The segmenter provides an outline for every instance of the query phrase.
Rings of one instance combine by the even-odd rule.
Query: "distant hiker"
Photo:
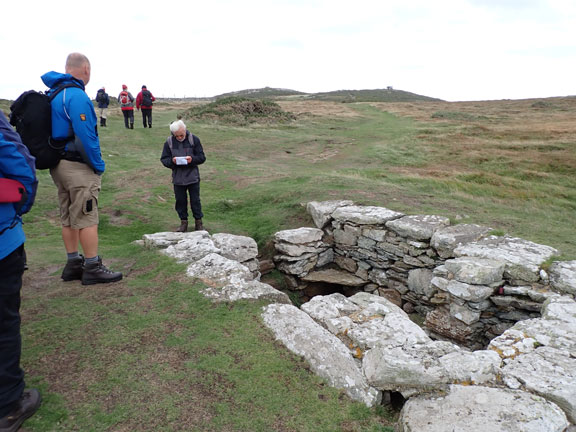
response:
[[[124,116],[125,127],[132,129],[134,128],[134,98],[128,90],[127,86],[123,83],[122,90],[118,97],[118,101],[121,107],[122,112]]]
[[[37,185],[34,159],[0,109],[0,180],[6,182],[0,186],[0,431],[16,431],[24,421],[37,411],[41,403],[40,393],[35,389],[25,389],[24,371],[20,367],[21,343],[20,310],[22,279],[25,268],[24,234],[21,216],[30,209],[34,201]],[[8,181],[19,185],[17,197],[12,197],[7,194],[9,188]]]
[[[68,259],[61,276],[64,281],[81,280],[83,285],[120,281],[123,273],[111,271],[103,265],[98,253],[98,197],[101,187],[101,176],[105,170],[105,163],[101,156],[100,144],[96,129],[97,118],[92,102],[84,90],[90,79],[91,66],[87,57],[79,53],[71,53],[66,60],[65,74],[52,71],[43,75],[41,80],[53,91],[61,85],[72,82],[80,86],[65,88],[52,101],[52,134],[55,139],[67,141],[64,157],[56,167],[50,169],[50,173],[58,191],[62,236]],[[78,253],[80,244],[84,253],[84,257]]]
[[[175,209],[181,222],[175,232],[186,232],[188,228],[188,193],[190,197],[190,205],[195,222],[195,231],[204,230],[202,220],[203,216],[200,198],[200,178],[198,166],[205,162],[206,158],[199,138],[188,131],[182,120],[177,120],[170,125],[171,136],[167,138],[162,151],[161,162],[166,167],[172,169],[172,180],[176,202]]]
[[[106,92],[103,86],[102,88],[98,90],[96,97],[96,101],[98,105],[98,109],[100,120],[100,127],[107,127],[106,123],[108,107],[110,102],[109,96]]]
[[[139,92],[136,98],[136,107],[139,111],[141,109],[144,128],[148,127],[152,128],[152,106],[155,99],[151,92],[147,89],[146,85],[143,85],[141,92]]]

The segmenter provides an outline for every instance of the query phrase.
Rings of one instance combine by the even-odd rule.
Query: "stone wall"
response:
[[[302,228],[277,232],[274,237],[276,252],[274,259],[277,269],[285,274],[288,286],[306,301],[317,294],[328,294],[330,288],[348,295],[358,292],[366,292],[385,297],[409,313],[415,311],[426,317],[425,326],[434,339],[449,340],[472,349],[484,348],[491,340],[519,321],[539,317],[543,302],[555,292],[572,295],[576,294],[575,282],[576,262],[556,262],[546,271],[542,269],[543,264],[559,253],[556,249],[514,237],[491,235],[491,228],[469,224],[451,225],[448,218],[431,215],[406,215],[383,207],[357,206],[351,201],[308,202],[307,209],[317,228]]]
[[[306,228],[278,233],[276,239],[283,256],[289,258],[277,262],[293,272],[289,278],[297,284],[315,284],[329,277],[344,276],[351,289],[360,291],[349,297],[339,294],[317,295],[299,308],[291,304],[287,295],[259,281],[258,251],[254,239],[229,234],[187,233],[160,233],[144,235],[141,244],[187,264],[186,275],[203,282],[202,294],[216,302],[231,302],[241,300],[268,300],[262,311],[263,322],[288,349],[304,358],[312,371],[325,379],[329,385],[342,389],[351,398],[370,406],[389,401],[398,394],[406,399],[397,427],[398,431],[438,432],[448,430],[515,432],[575,432],[576,417],[576,262],[555,262],[545,274],[535,264],[540,248],[512,239],[507,243],[512,250],[502,256],[488,249],[500,240],[483,234],[474,241],[455,241],[454,231],[442,238],[442,246],[419,247],[428,252],[408,254],[412,257],[426,255],[438,262],[436,267],[417,266],[408,271],[406,281],[393,279],[407,288],[406,293],[415,292],[408,301],[400,294],[400,305],[431,309],[428,316],[440,309],[447,310],[451,318],[464,324],[476,318],[473,305],[491,301],[496,296],[542,304],[539,318],[520,321],[490,342],[486,349],[471,351],[448,341],[433,340],[427,331],[415,324],[404,310],[385,297],[363,291],[368,284],[375,294],[389,294],[387,273],[388,259],[370,255],[371,260],[382,267],[359,265],[344,271],[335,261],[345,262],[334,236],[350,241],[351,229],[342,224],[342,233],[336,234],[333,225],[330,234],[319,229]],[[388,227],[365,227],[360,225],[356,249],[347,244],[351,258],[370,243],[373,247],[399,234],[387,236]],[[419,217],[407,219],[430,223],[442,222],[431,238],[448,229],[441,218]],[[401,249],[427,242],[405,238],[394,243]],[[472,245],[471,253],[485,256],[456,256],[455,249]],[[371,208],[363,214],[367,217],[389,214],[389,210]],[[437,305],[430,299],[443,293],[451,301]],[[523,260],[513,260],[518,249],[523,251]],[[482,309],[477,325],[491,308]],[[508,303],[494,303],[494,307],[507,308]],[[376,244],[360,240],[362,236],[375,240]],[[452,304],[463,307],[452,309]]]

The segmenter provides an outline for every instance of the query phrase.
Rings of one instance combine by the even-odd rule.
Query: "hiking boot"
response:
[[[122,273],[112,271],[102,264],[102,260],[101,257],[98,257],[98,261],[93,264],[84,264],[83,267],[82,281],[82,285],[89,285],[101,283],[107,283],[120,281],[123,277]]]
[[[82,280],[84,259],[82,255],[79,256],[81,257],[69,260],[68,260],[62,272],[61,277],[65,281]]]
[[[175,231],[176,232],[187,232],[188,228],[188,221],[186,220],[181,220],[181,224],[180,225]]]
[[[23,390],[22,395],[15,405],[12,411],[0,419],[0,432],[16,432],[20,427],[24,421],[30,417],[37,411],[41,404],[41,396],[38,390],[35,389]]]
[[[202,219],[195,219],[195,231],[203,231],[204,229],[202,221]]]

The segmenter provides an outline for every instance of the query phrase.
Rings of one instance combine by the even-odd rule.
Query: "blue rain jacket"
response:
[[[65,150],[79,153],[84,161],[98,174],[102,174],[105,170],[105,163],[102,158],[97,128],[97,118],[93,104],[84,90],[84,83],[70,75],[51,71],[41,77],[42,81],[51,89],[48,94],[63,84],[74,83],[81,88],[71,87],[62,90],[52,101],[52,135],[54,139],[60,140],[69,139]]]

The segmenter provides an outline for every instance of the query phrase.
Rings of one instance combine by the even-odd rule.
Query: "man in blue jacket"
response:
[[[30,210],[35,198],[37,184],[34,161],[28,150],[22,143],[19,136],[12,128],[0,109],[0,179],[10,179],[19,181],[25,188],[27,197],[21,203],[9,202],[0,202],[0,431],[16,431],[24,421],[35,413],[41,404],[41,397],[37,389],[25,389],[24,373],[20,366],[21,346],[20,323],[20,292],[22,285],[22,277],[25,267],[25,255],[24,248],[25,236],[22,226],[21,215]]]
[[[76,86],[65,88],[51,101],[52,113],[52,138],[67,141],[64,157],[56,167],[49,170],[58,191],[63,240],[67,255],[67,263],[61,276],[64,281],[81,280],[83,285],[113,282],[122,280],[122,273],[112,271],[103,265],[98,253],[98,197],[101,186],[101,176],[105,170],[105,163],[102,158],[97,130],[97,118],[92,102],[84,90],[90,79],[91,66],[87,57],[79,53],[71,53],[67,59],[64,74],[52,71],[43,75],[42,80],[50,89],[49,94],[62,85],[72,83]],[[84,253],[84,257],[78,253],[80,244]]]

